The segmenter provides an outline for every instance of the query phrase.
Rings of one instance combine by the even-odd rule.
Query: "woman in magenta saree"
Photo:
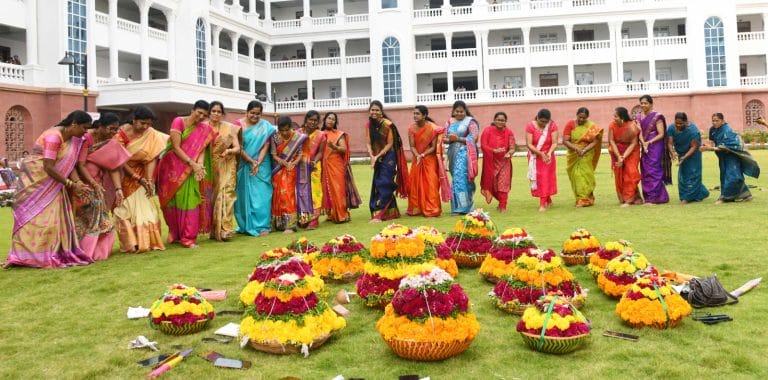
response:
[[[645,203],[649,205],[666,203],[670,200],[664,184],[671,184],[671,162],[665,141],[666,123],[664,116],[652,110],[653,100],[650,95],[643,95],[640,99],[640,106],[643,111],[635,117],[641,128],[640,139],[642,156],[640,161],[642,190]]]
[[[369,119],[366,127],[367,147],[372,166],[374,170],[369,206],[372,218],[370,222],[374,223],[401,217],[396,201],[396,193],[403,198],[408,197],[408,171],[401,139],[396,126],[387,117],[383,111],[383,106],[379,100],[373,100],[369,107]]]
[[[208,117],[209,103],[199,99],[194,105],[190,116],[174,118],[171,127],[171,140],[159,165],[158,197],[169,231],[168,241],[172,243],[178,241],[184,248],[195,248],[198,233],[210,233],[212,210],[212,180],[210,144],[216,137],[215,130],[203,121]]]
[[[14,222],[10,251],[5,266],[22,266],[52,268],[90,264],[93,260],[83,252],[78,243],[68,191],[72,191],[82,196],[90,192],[86,185],[80,181],[74,170],[78,160],[82,142],[81,138],[92,121],[91,116],[82,111],[74,111],[57,125],[45,131],[35,142],[32,153],[23,159],[13,208]]]

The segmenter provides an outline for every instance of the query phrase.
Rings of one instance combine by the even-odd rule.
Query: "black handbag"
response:
[[[704,278],[694,278],[689,281],[689,290],[686,297],[689,303],[696,308],[721,306],[729,304],[733,304],[738,302],[738,298],[726,291],[715,275]]]

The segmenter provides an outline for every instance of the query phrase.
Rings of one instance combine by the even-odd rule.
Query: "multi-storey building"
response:
[[[2,0],[0,19],[0,54],[4,60],[18,54],[20,64],[0,63],[0,110],[5,116],[0,154],[16,158],[42,130],[74,108],[82,108],[81,87],[88,83],[90,108],[126,111],[136,104],[147,104],[163,115],[162,120],[183,112],[198,98],[222,100],[231,110],[240,111],[255,97],[265,100],[268,111],[300,114],[309,109],[343,111],[348,121],[360,122],[371,99],[381,99],[403,125],[413,104],[425,104],[443,112],[455,100],[466,100],[480,116],[502,108],[514,114],[532,115],[537,107],[547,104],[559,118],[571,117],[578,105],[587,105],[602,112],[601,121],[608,121],[614,105],[633,106],[638,96],[647,93],[666,99],[666,111],[689,110],[704,128],[712,111],[724,111],[736,129],[752,127],[754,117],[764,112],[768,85],[766,26],[768,19],[768,1],[748,0],[719,1],[645,0],[14,0]],[[66,53],[74,59],[74,65],[59,65]]]

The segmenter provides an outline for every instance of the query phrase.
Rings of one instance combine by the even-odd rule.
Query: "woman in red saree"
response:
[[[270,152],[273,161],[272,174],[272,183],[273,189],[271,218],[273,229],[287,233],[294,233],[297,227],[297,165],[302,156],[302,148],[307,139],[306,135],[292,130],[292,120],[287,116],[281,116],[278,120],[278,133],[274,134],[270,142]]]
[[[439,128],[428,115],[427,106],[417,105],[413,112],[414,123],[409,128],[408,132],[411,151],[413,158],[409,175],[410,185],[409,189],[407,215],[412,216],[423,215],[427,217],[439,217],[442,211],[441,198],[441,192],[443,196],[442,201],[450,201],[450,186],[442,159],[442,140],[445,128]]]
[[[532,196],[538,197],[540,201],[539,208],[540,212],[546,211],[552,204],[551,196],[557,194],[556,162],[554,153],[558,140],[558,129],[556,123],[551,120],[551,112],[547,109],[541,109],[534,120],[529,122],[526,126],[526,139],[528,150],[528,175]]]
[[[511,158],[516,149],[515,137],[513,131],[505,126],[508,119],[505,112],[497,112],[494,116],[493,125],[487,127],[482,131],[480,139],[480,147],[483,153],[483,162],[481,180],[481,193],[489,205],[494,197],[499,201],[498,211],[503,212],[507,209],[508,194],[511,188],[511,184],[513,171]]]
[[[324,135],[322,149],[322,183],[323,201],[322,206],[326,213],[328,220],[335,223],[345,223],[351,220],[349,209],[359,207],[361,200],[355,184],[350,165],[350,148],[349,135],[338,129],[338,116],[332,112],[328,112],[324,117],[322,130]]]
[[[636,122],[630,117],[627,109],[623,107],[617,107],[613,116],[613,120],[609,125],[608,140],[617,195],[622,208],[634,204],[642,204],[643,202],[638,186],[642,177],[639,170],[640,158],[640,147],[638,139],[640,129]]]

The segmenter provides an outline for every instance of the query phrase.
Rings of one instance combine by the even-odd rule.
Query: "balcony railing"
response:
[[[313,106],[316,108],[334,108],[336,109],[341,108],[341,99],[337,98],[335,99],[315,99],[313,102]]]
[[[465,49],[455,49],[451,50],[451,56],[454,58],[472,57],[476,57],[478,55],[477,50],[476,48],[469,48]]]
[[[598,41],[587,41],[573,42],[572,49],[575,50],[586,50],[607,49],[611,47],[610,40],[600,40]]]
[[[437,59],[442,59],[447,58],[447,51],[445,50],[437,50],[433,51],[417,51],[416,54],[416,59],[418,60]]]
[[[278,111],[282,111],[294,109],[306,109],[306,105],[307,101],[305,100],[297,100],[295,101],[280,101],[276,102],[276,107]]]
[[[10,64],[4,63],[0,63],[0,82],[7,83],[24,83],[26,78],[25,77],[25,70],[24,66],[20,65]]]
[[[568,86],[554,86],[552,87],[541,87],[533,88],[533,96],[548,96],[565,95],[567,94]]]
[[[95,14],[95,22],[99,24],[101,24],[108,25],[109,21],[109,15],[105,13],[96,11]]]
[[[689,89],[689,80],[671,80],[669,81],[658,81],[658,89],[665,91],[672,90]]]
[[[427,9],[422,9],[414,10],[413,14],[413,18],[418,19],[438,17],[442,16],[442,8],[429,8]]]
[[[492,98],[497,99],[508,99],[521,98],[525,96],[525,91],[521,87],[516,89],[500,89],[492,90],[491,94]]]
[[[346,59],[346,64],[362,64],[369,63],[370,61],[370,55],[359,55],[355,56],[347,56]]]
[[[299,68],[306,67],[306,60],[302,59],[297,60],[275,61],[271,61],[271,69],[286,69]]]
[[[506,2],[508,3],[492,4],[488,5],[488,12],[492,14],[495,13],[500,13],[520,11],[522,7],[521,6],[520,2]]]
[[[664,37],[654,37],[654,45],[659,46],[680,45],[684,45],[688,42],[686,36],[668,36]]]
[[[610,93],[611,89],[611,84],[594,84],[592,85],[577,85],[576,90],[577,94],[605,94]]]
[[[165,31],[160,30],[153,28],[149,27],[148,30],[149,37],[155,39],[163,41],[166,41],[168,37],[168,33]]]
[[[575,7],[585,7],[594,6],[605,5],[606,1],[607,0],[572,0],[572,6]]]
[[[290,20],[280,20],[274,21],[273,20],[272,25],[274,29],[300,28],[301,26],[301,20],[293,19]]]
[[[473,7],[471,6],[460,6],[456,7],[452,7],[451,10],[451,14],[455,16],[464,16],[471,15],[473,12]]]
[[[760,41],[765,39],[765,32],[763,31],[758,31],[754,32],[746,32],[738,33],[736,38],[740,41],[756,41],[760,40]]]
[[[418,103],[444,102],[447,98],[447,93],[444,92],[440,93],[433,93],[417,94],[416,99]]]
[[[371,97],[367,97],[358,97],[348,98],[347,101],[347,105],[350,107],[367,107],[369,106],[371,101]]]
[[[530,49],[531,53],[541,52],[545,52],[564,51],[567,47],[567,43],[549,43],[545,44],[534,44],[530,45]]]
[[[327,66],[340,65],[342,60],[338,57],[328,57],[326,58],[313,58],[311,61],[313,67],[323,66]]]
[[[749,76],[745,77],[741,77],[740,80],[741,85],[747,87],[763,87],[768,86],[768,76]]]
[[[622,47],[626,48],[637,47],[644,47],[648,46],[648,39],[646,38],[630,38],[628,39],[622,39]]]
[[[563,6],[563,0],[541,0],[539,1],[529,1],[529,6],[531,10],[551,9],[562,8]]]
[[[319,26],[332,25],[336,24],[336,17],[334,16],[331,16],[327,17],[313,17],[312,20],[312,25],[315,26]]]
[[[348,24],[360,23],[364,23],[368,22],[368,15],[366,12],[365,14],[345,15],[345,23]]]
[[[254,59],[254,65],[257,67],[262,68],[266,68],[266,63],[264,60],[258,59]]]
[[[238,61],[242,63],[249,63],[250,61],[250,60],[249,56],[240,54],[238,54]]]
[[[477,97],[478,93],[476,89],[472,91],[462,91],[454,92],[454,99],[457,100],[473,100],[477,99]]]
[[[231,59],[233,54],[232,51],[220,48],[219,51],[219,56],[224,58]]]
[[[650,83],[648,82],[634,82],[630,83],[625,84],[627,93],[628,92],[646,92],[650,90]]]
[[[525,48],[521,44],[516,46],[512,46],[490,47],[488,49],[488,55],[506,55],[521,54],[525,53]]]
[[[140,24],[130,21],[118,18],[117,23],[117,27],[122,30],[133,33],[139,33],[140,29]]]

